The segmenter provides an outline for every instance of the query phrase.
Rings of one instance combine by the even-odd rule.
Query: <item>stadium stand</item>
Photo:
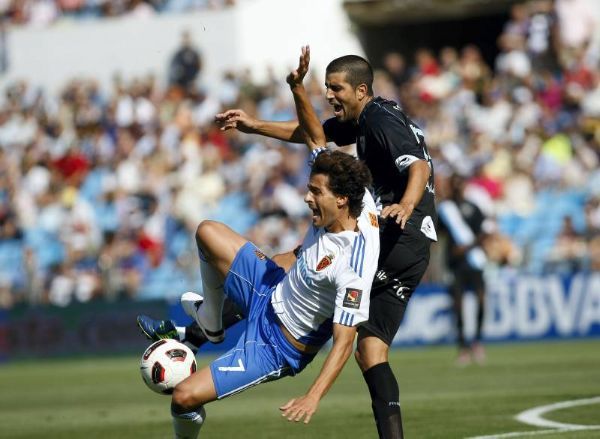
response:
[[[0,15],[14,25],[47,26],[70,20],[86,20],[128,16],[141,18],[145,16],[157,14],[182,13],[200,10],[217,9],[234,6],[237,0],[5,0],[0,3]]]
[[[64,304],[101,298],[128,297],[138,299],[171,297],[193,286],[198,278],[192,235],[200,219],[214,218],[249,236],[271,254],[294,247],[307,223],[303,201],[307,173],[305,148],[234,132],[218,132],[210,118],[222,108],[237,106],[264,119],[286,120],[294,116],[292,100],[280,77],[258,84],[243,70],[225,73],[228,87],[218,90],[164,86],[154,77],[115,80],[112,90],[102,89],[93,78],[72,79],[57,96],[20,80],[5,90],[0,109],[0,307],[8,308],[20,302]],[[423,47],[411,61],[399,53],[389,54],[376,74],[375,92],[401,101],[408,113],[424,128],[440,179],[457,172],[469,177],[469,196],[496,220],[488,247],[496,266],[512,265],[533,273],[557,270],[564,273],[600,269],[600,49],[591,36],[598,23],[588,28],[568,25],[579,19],[587,23],[586,9],[566,10],[563,1],[557,0],[549,10],[547,1],[518,3],[498,40],[500,52],[494,65],[488,65],[475,44],[459,48],[446,47],[437,54]],[[233,1],[55,1],[0,2],[0,12],[14,24],[28,24],[43,7],[70,18],[135,13],[139,8],[159,12],[234,5]],[[311,77],[309,89],[322,118],[331,116],[322,96],[321,78]]]

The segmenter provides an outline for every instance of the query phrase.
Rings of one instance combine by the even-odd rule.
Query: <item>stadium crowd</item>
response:
[[[220,132],[212,120],[221,109],[237,107],[266,120],[287,120],[295,117],[291,95],[283,79],[271,74],[265,83],[256,83],[247,70],[225,72],[221,86],[210,90],[195,86],[162,85],[161,78],[115,79],[111,90],[104,90],[91,78],[72,79],[57,97],[22,81],[6,88],[0,108],[0,309],[20,302],[64,304],[95,299],[174,297],[198,284],[193,235],[199,221],[210,217],[224,222],[262,246],[269,255],[296,246],[308,223],[303,196],[306,184],[306,148],[233,131]],[[375,93],[399,100],[409,115],[424,129],[440,185],[454,173],[468,179],[467,194],[489,217],[485,248],[493,267],[510,267],[536,273],[600,270],[600,49],[592,36],[598,26],[579,0],[535,1],[515,4],[498,42],[500,51],[494,65],[487,65],[475,44],[458,49],[446,46],[436,54],[425,47],[416,51],[412,62],[399,53],[387,53],[376,73]],[[332,116],[323,95],[321,72],[314,71],[307,86],[321,118]],[[141,3],[89,1],[48,3],[89,5]],[[434,257],[428,279],[442,276]],[[0,11],[19,2],[3,2]],[[154,6],[171,2],[145,2]]]
[[[200,10],[218,9],[235,5],[237,0],[0,0],[0,16],[10,23],[16,25],[47,26],[65,20],[73,19],[78,20],[125,16],[142,17],[159,13],[181,13]]]

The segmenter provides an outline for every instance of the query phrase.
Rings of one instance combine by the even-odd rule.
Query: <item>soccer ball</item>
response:
[[[196,371],[196,362],[195,357],[191,349],[176,340],[170,339],[162,339],[151,344],[142,355],[140,366],[140,370],[144,383],[152,390],[161,394],[171,394],[175,386]]]

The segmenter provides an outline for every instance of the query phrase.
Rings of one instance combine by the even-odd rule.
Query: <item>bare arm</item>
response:
[[[280,122],[259,120],[250,116],[241,109],[231,109],[215,116],[215,120],[222,131],[234,129],[247,133],[257,134],[293,143],[304,143],[304,134],[297,121],[284,121]]]
[[[310,59],[310,50],[309,46],[302,47],[302,52],[299,58],[299,63],[298,68],[290,73],[286,79],[292,92],[294,99],[298,118],[301,128],[305,135],[305,142],[308,146],[310,150],[325,146],[326,142],[326,137],[321,124],[311,103],[308,95],[303,85],[303,80],[308,70]]]
[[[356,327],[349,327],[338,324],[334,324],[333,331],[333,345],[318,376],[306,394],[300,397],[292,399],[280,408],[282,415],[291,421],[300,422],[304,417],[304,423],[308,423],[315,412],[321,399],[327,392],[340,373],[352,352],[356,331]]]
[[[279,266],[283,268],[287,273],[289,270],[296,261],[296,256],[293,250],[289,252],[283,253],[275,255],[270,259],[274,262]]]
[[[404,228],[406,223],[410,217],[415,207],[420,201],[423,195],[431,171],[430,170],[428,162],[424,160],[417,160],[409,166],[408,170],[409,176],[406,190],[402,198],[399,203],[386,206],[382,211],[382,218],[392,217],[396,217],[396,223],[400,224],[402,229]]]

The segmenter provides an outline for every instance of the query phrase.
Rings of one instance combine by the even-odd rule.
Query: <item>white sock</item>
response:
[[[223,279],[216,269],[206,261],[200,260],[200,269],[202,281],[204,301],[197,311],[198,318],[204,327],[211,331],[218,331],[222,329],[222,317],[223,305],[225,297],[223,290]]]
[[[171,411],[173,422],[173,426],[175,435],[175,439],[197,439],[200,429],[206,418],[206,413],[203,406],[196,411],[182,414],[177,414]]]
[[[177,332],[179,341],[184,341],[186,336],[186,328],[182,326],[177,326],[175,327]]]

